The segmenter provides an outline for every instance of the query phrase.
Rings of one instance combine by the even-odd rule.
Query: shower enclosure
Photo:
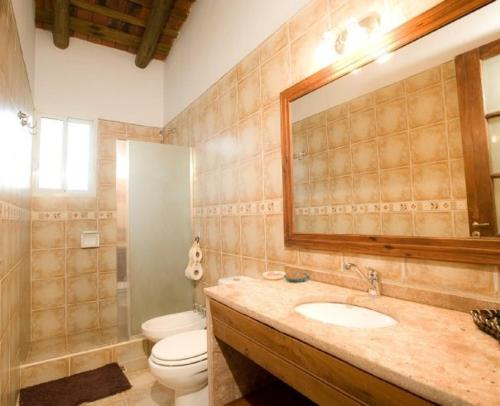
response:
[[[134,141],[117,141],[117,218],[118,316],[120,339],[124,340],[141,333],[141,324],[148,319],[158,316],[189,310],[193,303],[193,284],[183,276],[191,241],[191,155],[189,147],[185,147]]]

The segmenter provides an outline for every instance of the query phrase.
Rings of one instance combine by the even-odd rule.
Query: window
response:
[[[94,156],[93,151],[94,139],[93,122],[68,118],[66,119],[47,117],[42,117],[40,121],[39,138],[39,166],[37,184],[38,190],[59,193],[91,193],[94,189]]]

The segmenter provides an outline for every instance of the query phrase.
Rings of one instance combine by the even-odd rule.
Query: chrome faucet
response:
[[[348,262],[344,264],[344,270],[349,270],[354,269],[361,278],[366,281],[369,285],[368,293],[372,296],[380,296],[380,282],[378,278],[378,272],[371,268],[367,266],[368,274],[367,276],[361,271],[357,265],[353,263]]]

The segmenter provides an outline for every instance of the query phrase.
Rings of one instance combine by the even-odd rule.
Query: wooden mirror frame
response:
[[[289,247],[349,252],[354,253],[472,263],[500,264],[500,238],[451,238],[359,235],[351,234],[317,234],[293,233],[293,185],[290,107],[291,102],[373,61],[373,56],[359,52],[324,68],[280,93],[283,188],[284,232],[285,245]],[[381,37],[375,47],[384,52],[393,52],[414,41],[492,2],[494,0],[446,0]]]

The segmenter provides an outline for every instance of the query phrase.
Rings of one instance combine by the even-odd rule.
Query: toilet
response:
[[[175,391],[175,406],[204,406],[208,405],[208,395],[207,346],[207,331],[198,329],[177,334],[167,337],[160,341],[153,347],[151,355],[149,359],[149,367],[151,372],[158,380],[163,385]]]
[[[143,335],[151,341],[155,343],[167,337],[188,331],[204,329],[206,326],[206,318],[199,313],[192,310],[188,311],[162,316],[151,319],[143,323],[141,327]]]
[[[148,363],[151,373],[158,379],[159,383],[173,390],[175,394],[175,406],[208,406],[208,373],[207,369],[208,361],[206,319],[198,313],[190,311],[150,319],[142,324],[142,330],[145,337],[156,343],[153,347]],[[242,276],[233,276],[220,279],[217,284],[225,284],[242,282],[253,278]]]

